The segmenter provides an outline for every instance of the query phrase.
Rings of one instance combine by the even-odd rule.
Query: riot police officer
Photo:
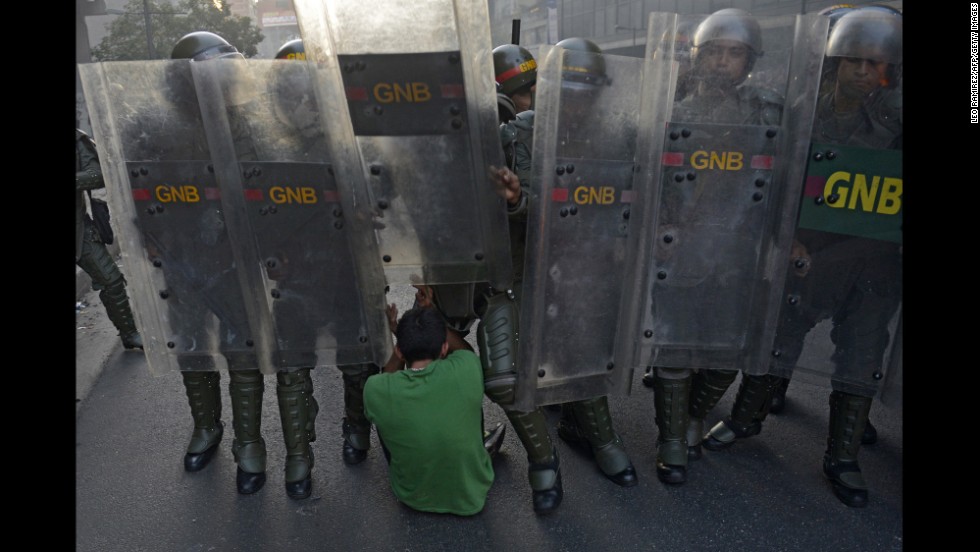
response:
[[[563,440],[590,453],[595,459],[602,473],[615,484],[626,487],[636,485],[638,478],[620,437],[613,427],[606,395],[564,404],[557,432]],[[513,195],[508,208],[511,224],[511,247],[515,271],[515,302],[520,305],[524,277],[527,216],[534,193],[531,178],[534,111],[525,111],[518,114],[515,120],[501,126],[501,136],[508,164],[519,179],[520,192]],[[538,408],[528,413],[513,412],[504,407],[528,452],[532,489],[539,493],[540,479],[553,473],[560,492],[557,450],[551,445],[542,409]],[[589,96],[595,86],[603,85],[605,74],[600,48],[590,40],[572,37],[555,45],[569,51],[567,71],[563,71],[563,86],[573,87]],[[498,82],[507,90],[529,89],[536,78],[536,63],[526,50],[506,45],[495,49],[495,71]],[[586,156],[599,154],[596,150],[579,152]],[[586,134],[588,129],[579,129],[580,134]]]
[[[261,435],[261,407],[265,380],[257,368],[232,367],[229,359],[229,393],[231,400],[235,436],[232,449],[237,466],[236,484],[239,494],[253,494],[265,484],[266,452],[265,442]],[[223,435],[223,424],[221,420],[220,371],[192,371],[182,367],[181,373],[194,420],[194,430],[184,458],[185,471],[196,472],[206,467],[216,452]],[[245,58],[238,50],[221,37],[213,33],[201,31],[187,34],[175,43],[170,59],[185,59],[197,62],[225,58]],[[197,136],[197,140],[206,140],[201,136]]]
[[[76,264],[91,277],[94,289],[99,290],[102,303],[110,320],[116,328],[125,349],[143,348],[142,339],[136,327],[126,290],[126,281],[104,243],[87,211],[84,197],[86,192],[106,187],[94,140],[76,126]]]
[[[505,44],[493,48],[493,54],[495,73],[495,77],[498,87],[498,92],[504,95],[513,103],[515,115],[531,109],[533,104],[533,97],[537,70],[537,64],[532,54],[524,47],[514,44]]]
[[[486,394],[494,402],[501,406],[515,430],[528,455],[528,472],[534,511],[539,514],[551,513],[561,504],[563,493],[558,452],[551,440],[546,418],[541,407],[525,413],[514,408],[517,323],[523,284],[527,217],[530,199],[531,153],[534,112],[524,109],[512,120],[501,125],[501,137],[511,174],[506,194],[514,275],[512,289],[508,291],[494,290],[483,284],[473,287],[472,296],[459,292],[461,286],[433,286],[423,290],[447,320],[447,325],[459,341],[478,318],[477,335],[485,377]],[[631,486],[637,483],[636,473],[624,450],[621,440],[612,428],[606,396],[570,404],[558,434],[572,443],[587,449],[594,455],[605,476],[618,485]],[[498,90],[516,106],[530,106],[530,97],[536,80],[537,64],[530,52],[516,45],[502,45],[494,49],[494,67]],[[449,309],[448,305],[473,305],[472,315],[467,315],[464,308]],[[572,49],[585,44],[571,41],[566,44]]]
[[[744,10],[729,8],[712,13],[699,24],[694,32],[691,49],[691,67],[685,80],[686,94],[680,101],[675,101],[672,120],[686,122],[706,122],[735,125],[779,125],[783,99],[775,92],[744,83],[762,52],[762,34],[758,21]],[[654,389],[655,419],[658,431],[657,477],[666,484],[680,484],[685,483],[688,459],[700,459],[704,417],[718,401],[737,376],[737,370],[717,369],[702,369],[694,373],[690,368],[656,367],[646,378]]]
[[[900,86],[895,86],[899,83],[891,83],[890,86],[879,88],[869,99],[867,109],[876,114],[876,119],[879,123],[888,127],[897,135],[902,135],[901,115],[902,95]],[[780,377],[777,381],[770,400],[769,414],[780,414],[786,407],[786,395],[791,377]],[[845,14],[859,8],[850,4],[843,4],[830,7],[818,12],[829,17],[831,31],[838,20]],[[874,444],[877,440],[877,432],[869,418],[861,440],[863,445]],[[891,7],[880,5],[867,5],[860,8],[866,12],[876,11],[901,17],[901,12]],[[836,82],[835,78],[829,76],[822,79],[821,94],[829,94]],[[901,144],[896,142],[895,147],[901,149]]]
[[[829,338],[833,344],[829,428],[822,468],[838,499],[850,507],[865,507],[869,496],[857,459],[860,445],[875,441],[875,435],[868,432],[868,415],[882,370],[883,358],[889,343],[889,323],[901,305],[901,237],[882,238],[875,234],[849,235],[844,226],[821,230],[803,221],[811,205],[804,203],[791,257],[793,262],[787,276],[787,293],[800,299],[796,304],[783,307],[773,350],[779,354],[773,361],[769,381],[750,377],[742,382],[749,395],[767,396],[773,392],[772,377],[786,385],[803,352],[805,336],[820,322],[829,318],[834,325]],[[902,28],[900,15],[892,11],[860,7],[842,15],[831,30],[827,44],[825,68],[812,134],[813,143],[860,147],[857,153],[901,149],[900,93],[896,92],[902,63]],[[758,433],[767,413],[765,409],[746,408],[739,395],[731,414],[705,434],[705,449],[720,450],[748,435]],[[836,209],[843,216],[847,216],[847,209]],[[833,197],[819,200],[833,203]]]
[[[364,414],[363,389],[368,377],[379,372],[381,367],[367,363],[340,366],[344,387],[345,416],[342,421],[342,460],[349,465],[355,465],[365,460],[370,446],[371,425]],[[302,135],[315,136],[315,140],[300,140],[308,145],[304,149],[312,147],[325,148],[322,129],[320,127],[312,88],[301,91],[293,89],[291,84],[285,83],[276,89],[277,104],[275,108],[280,117],[286,119],[286,124]],[[306,55],[302,39],[294,39],[286,42],[280,47],[275,56],[276,60],[306,60]]]
[[[261,409],[265,385],[263,375],[258,369],[241,366],[250,359],[227,355],[229,367],[229,391],[232,407],[232,421],[235,437],[231,449],[237,464],[236,486],[240,494],[252,494],[261,489],[266,480],[266,445],[261,433]],[[314,422],[318,409],[308,368],[298,370],[277,372],[277,393],[286,444],[285,488],[289,498],[302,499],[309,497],[312,487],[313,454],[310,444],[315,438]],[[220,418],[221,402],[219,388],[220,372],[213,370],[188,370],[182,368],[182,374],[194,421],[194,431],[183,462],[187,471],[199,471],[209,463],[215,453],[223,435],[223,424]],[[197,62],[225,58],[245,58],[223,38],[211,32],[193,32],[181,38],[171,52],[171,59],[185,59]],[[231,289],[215,289],[215,294],[231,293]],[[228,283],[228,287],[237,289],[237,285]]]

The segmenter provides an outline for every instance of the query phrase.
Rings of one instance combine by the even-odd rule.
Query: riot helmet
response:
[[[887,64],[887,68],[880,84],[884,87],[896,85],[902,65],[902,19],[900,13],[876,5],[873,9],[860,8],[844,14],[831,31],[828,41],[826,52],[827,57],[839,63],[843,60],[865,60],[880,64]]]
[[[555,46],[566,50],[563,58],[562,69],[562,87],[571,89],[592,90],[599,86],[609,84],[605,63],[600,47],[592,41],[584,38],[568,38],[558,42]]]
[[[852,4],[836,4],[826,8],[818,12],[818,14],[827,16],[829,19],[829,25],[831,29],[842,16],[857,8]]]
[[[878,4],[873,4],[869,5],[863,6],[860,9],[864,11],[877,11],[888,14],[893,15],[901,16],[902,14],[901,10],[890,6]]]
[[[283,44],[275,54],[275,59],[289,59],[304,60],[306,59],[305,50],[302,39],[293,39]]]
[[[537,69],[537,62],[527,49],[515,44],[504,44],[493,49],[493,56],[495,79],[498,84],[498,92],[510,96],[519,91],[529,88],[536,83]]]
[[[735,8],[727,8],[712,13],[699,24],[695,32],[691,49],[692,64],[702,78],[708,76],[704,72],[711,72],[711,68],[707,66],[710,59],[717,55],[724,55],[723,51],[734,51],[744,49],[745,61],[740,70],[730,76],[734,85],[740,85],[751,71],[757,58],[763,54],[761,28],[755,18],[746,11]]]
[[[189,59],[193,61],[200,61],[223,58],[237,58],[244,59],[243,55],[225,39],[216,34],[205,31],[198,31],[187,34],[177,41],[171,53],[171,59]]]

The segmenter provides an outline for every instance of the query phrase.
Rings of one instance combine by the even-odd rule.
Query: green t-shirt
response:
[[[458,350],[416,372],[406,369],[391,373],[378,374],[368,378],[364,390],[365,415],[376,427],[390,453],[389,478],[393,492],[400,501],[416,510],[461,515],[474,515],[482,510],[494,476],[490,458],[483,444],[482,429],[483,376],[478,357],[470,351]]]

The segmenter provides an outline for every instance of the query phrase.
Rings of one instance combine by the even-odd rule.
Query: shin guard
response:
[[[187,448],[187,454],[199,454],[220,442],[223,434],[223,427],[221,421],[220,373],[212,371],[182,371],[181,373],[191,411],[194,427],[190,442]]]
[[[570,404],[576,425],[591,447],[597,463],[605,475],[615,475],[630,467],[631,463],[627,454],[621,438],[614,430],[606,396],[600,396],[588,400],[576,401]]]
[[[343,376],[345,416],[342,423],[342,433],[346,444],[358,451],[367,451],[370,447],[371,422],[366,418],[364,411],[363,390],[368,377],[379,372],[379,368],[371,363],[349,367],[341,368]]]
[[[835,474],[831,478],[852,489],[867,489],[866,484],[861,474],[858,464],[858,455],[861,445],[861,438],[864,432],[873,398],[858,396],[834,390],[830,396],[829,430],[824,460],[824,469]]]
[[[504,410],[527,454],[528,462],[532,464],[547,464],[553,460],[553,445],[548,430],[546,419],[540,408],[529,413]]]
[[[248,473],[263,473],[266,468],[266,446],[261,434],[261,416],[264,387],[264,378],[259,370],[229,370],[230,377],[229,392],[232,406],[233,422],[235,437],[232,448],[235,460],[241,470]]]
[[[730,419],[734,427],[744,433],[749,432],[754,435],[758,433],[761,428],[756,429],[756,425],[762,423],[768,415],[771,396],[780,378],[768,375],[755,376],[744,374],[735,398]]]
[[[127,348],[142,347],[142,341],[137,330],[125,286],[125,280],[121,278],[104,287],[100,292],[100,299],[106,311],[107,316],[114,325]]]
[[[673,370],[658,368],[660,372],[655,380],[654,391],[655,420],[659,433],[657,441],[658,445],[658,460],[665,465],[678,466],[686,466],[688,457],[686,435],[690,417],[689,408],[690,387],[692,378],[689,370]],[[663,377],[668,374],[672,376],[683,376],[679,378]]]
[[[315,419],[318,412],[318,405],[313,395],[313,386],[309,368],[277,372],[277,397],[286,451],[285,479],[287,483],[301,481],[309,477],[314,463],[313,453],[310,444],[315,438]]]
[[[515,301],[502,292],[487,298],[487,308],[477,328],[477,337],[484,376],[485,393],[493,402],[504,407],[513,404],[516,380],[517,328],[518,313]]]

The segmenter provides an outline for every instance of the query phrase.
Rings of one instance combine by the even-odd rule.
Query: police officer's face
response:
[[[730,40],[721,39],[712,41],[701,48],[701,52],[698,55],[698,63],[705,77],[722,82],[726,81],[735,82],[739,81],[743,76],[748,63],[749,55],[749,49],[745,44]]]
[[[533,85],[529,88],[512,94],[510,98],[514,103],[516,108],[516,112],[519,113],[529,110],[531,107],[533,95],[536,85]]]
[[[837,73],[839,90],[843,93],[855,96],[866,96],[882,85],[886,83],[886,72],[888,64],[884,62],[878,62],[871,60],[852,57],[841,57]]]

